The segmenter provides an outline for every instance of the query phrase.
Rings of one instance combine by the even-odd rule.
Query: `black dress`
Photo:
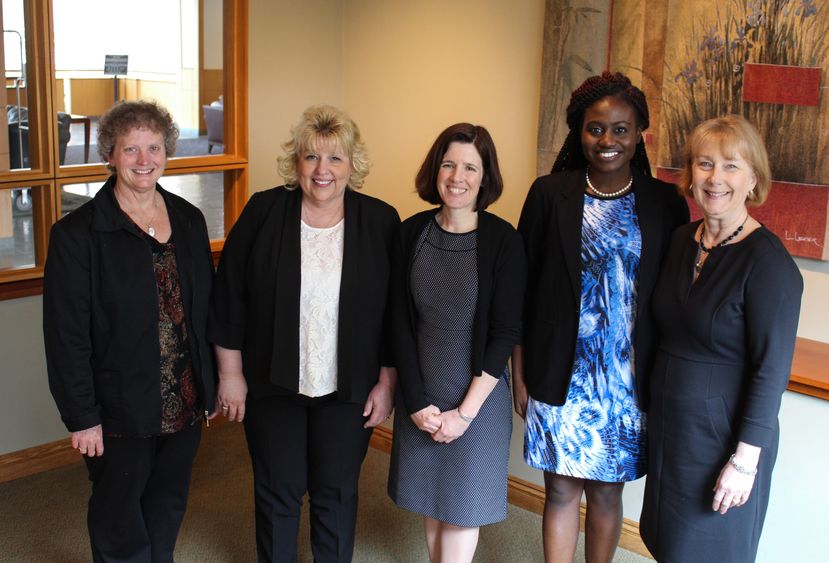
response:
[[[651,407],[648,413],[650,457],[640,530],[644,542],[659,562],[719,561],[733,563],[754,561],[768,503],[771,475],[777,452],[779,432],[777,415],[790,372],[803,285],[800,272],[778,238],[762,226],[739,242],[712,250],[697,280],[692,284],[697,245],[693,237],[699,221],[677,229],[652,302],[661,340],[651,382]],[[758,470],[748,503],[722,515],[712,510],[713,490],[719,473],[740,441],[762,448]]]

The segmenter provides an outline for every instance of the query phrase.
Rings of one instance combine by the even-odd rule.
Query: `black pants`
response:
[[[364,429],[363,405],[343,403],[330,396],[312,399],[300,396],[248,398],[246,416],[244,420],[246,435],[253,466],[254,480],[257,549],[259,561],[268,562],[292,563],[297,561],[297,540],[302,499],[305,492],[309,493],[312,552],[316,563],[350,562],[353,554],[357,509],[359,472],[367,450],[371,429]]]
[[[177,535],[185,512],[193,462],[201,436],[201,425],[197,423],[177,433],[155,437],[141,438],[104,437],[104,456],[85,459],[92,487],[92,494],[89,501],[87,522],[95,562],[172,562]]]

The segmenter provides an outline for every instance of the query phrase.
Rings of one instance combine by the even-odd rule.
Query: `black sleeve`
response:
[[[43,302],[43,326],[49,386],[63,421],[69,431],[73,432],[91,428],[101,423],[101,408],[96,398],[91,360],[92,356],[91,325],[91,262],[88,235],[80,231],[70,232],[61,221],[52,226],[44,277]]]
[[[520,235],[509,226],[493,262],[495,270],[492,300],[490,305],[488,334],[482,369],[493,377],[499,377],[511,354],[514,346],[521,341],[521,321],[527,273],[527,267],[524,249]]]
[[[802,277],[790,257],[782,249],[759,260],[754,266],[745,286],[745,323],[748,367],[750,371],[748,387],[738,432],[739,440],[752,445],[763,447],[769,446],[774,439],[777,419],[783,392],[787,389],[796,337],[803,286]]]
[[[674,223],[674,229],[689,222],[690,220],[690,215],[686,198],[676,193],[672,200],[673,205],[671,206]]]
[[[389,285],[383,324],[384,328],[383,333],[383,339],[381,351],[381,365],[387,367],[396,367],[397,363],[394,352],[394,344],[392,336],[394,334],[393,313],[393,301],[395,297],[395,267],[394,262],[396,253],[395,251],[398,241],[400,226],[400,219],[396,210],[393,210],[393,219],[389,221],[385,234],[386,246],[388,253],[388,259],[391,266]]]
[[[525,323],[531,318],[533,303],[538,293],[537,287],[540,279],[540,272],[543,262],[545,239],[545,229],[548,223],[549,205],[539,178],[534,182],[529,191],[521,213],[518,225],[518,230],[522,238],[525,251],[526,267],[526,289],[524,303],[524,314],[523,319]]]
[[[407,278],[409,249],[405,233],[412,230],[412,225],[404,223],[397,240],[397,246],[393,257],[392,282],[391,286],[392,322],[394,337],[394,350],[397,368],[399,387],[407,414],[412,414],[428,406],[425,396],[424,386],[420,369],[416,340],[413,328],[414,320],[410,318],[410,292]]]
[[[247,276],[249,256],[259,231],[263,214],[258,205],[260,193],[256,193],[250,199],[226,238],[213,285],[208,322],[208,340],[227,349],[241,350],[244,343],[248,304],[248,283]]]

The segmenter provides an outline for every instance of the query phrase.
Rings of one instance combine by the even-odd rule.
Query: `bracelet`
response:
[[[470,424],[474,419],[474,417],[469,417],[465,415],[461,412],[460,407],[456,409],[459,416],[462,420],[468,424]]]
[[[752,469],[750,470],[744,466],[736,462],[735,459],[736,454],[732,454],[729,459],[729,462],[735,469],[740,474],[752,477],[757,474],[757,468]]]

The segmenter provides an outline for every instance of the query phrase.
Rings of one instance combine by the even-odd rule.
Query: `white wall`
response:
[[[38,296],[0,302],[0,359],[2,367],[0,374],[0,395],[3,405],[0,409],[0,455],[64,438],[67,434],[48,390],[42,332],[42,299]]]
[[[795,258],[796,262],[804,279],[804,291],[798,329],[798,336],[824,342],[829,342],[829,261],[825,262],[802,258]]]

